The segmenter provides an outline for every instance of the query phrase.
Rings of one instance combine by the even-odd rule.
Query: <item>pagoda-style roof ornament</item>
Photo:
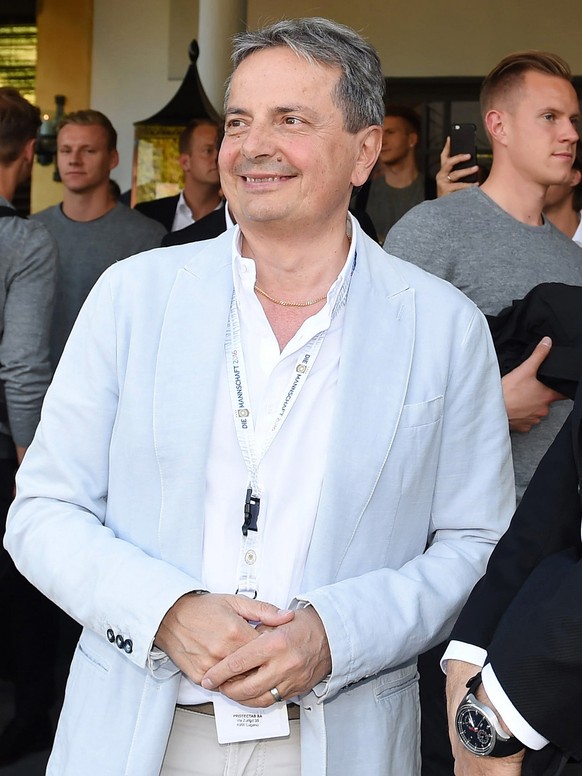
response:
[[[199,55],[198,41],[193,40],[189,47],[190,64],[183,81],[173,98],[157,113],[146,119],[134,122],[134,154],[132,180],[131,204],[177,194],[183,186],[183,171],[179,161],[179,138],[183,130],[189,122],[195,119],[208,120],[219,125],[221,118],[208,99],[200,80],[196,63]]]
[[[221,118],[212,105],[205,92],[198,73],[197,62],[199,55],[199,46],[195,39],[190,43],[188,51],[190,64],[181,85],[174,96],[160,111],[148,118],[135,122],[135,126],[151,125],[164,126],[185,126],[191,120],[196,118],[205,119],[218,123]]]

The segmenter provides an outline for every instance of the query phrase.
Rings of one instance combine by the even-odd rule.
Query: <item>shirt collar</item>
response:
[[[182,190],[179,195],[178,203],[176,208],[176,212],[184,216],[194,220],[190,209],[186,202],[184,195],[184,191]]]
[[[243,296],[247,302],[254,300],[259,305],[254,288],[256,280],[256,265],[254,260],[243,256],[241,252],[242,244],[242,233],[239,226],[235,225],[232,245],[233,279],[236,298],[239,309]],[[347,213],[346,233],[351,242],[346,260],[340,273],[328,291],[326,303],[322,309],[314,316],[322,324],[322,328],[327,328],[331,321],[336,303],[342,291],[349,283],[355,262],[358,230],[355,228],[353,215]]]
[[[229,210],[228,201],[226,200],[224,201],[225,213],[226,229],[228,229],[234,226],[235,222],[231,215]]]
[[[195,220],[191,211],[185,199],[184,190],[181,190],[176,208],[176,213],[189,219],[195,224]],[[225,203],[226,208],[225,212],[227,227],[228,229],[234,223],[230,217]],[[219,210],[222,206],[223,202],[222,199],[214,209],[215,210]]]

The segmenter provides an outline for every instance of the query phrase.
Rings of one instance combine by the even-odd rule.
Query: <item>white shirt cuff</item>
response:
[[[482,678],[483,686],[491,702],[507,727],[512,733],[516,737],[531,750],[540,750],[550,742],[530,726],[513,705],[497,679],[491,664],[487,664],[482,671]]]
[[[458,641],[451,641],[446,650],[440,662],[441,668],[446,675],[447,668],[446,664],[449,659],[461,661],[477,665],[478,666],[483,666],[487,657],[487,651],[477,646]]]

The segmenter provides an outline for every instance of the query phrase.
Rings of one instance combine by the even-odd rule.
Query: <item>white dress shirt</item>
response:
[[[185,199],[183,189],[180,193],[171,230],[173,232],[177,231],[191,225],[196,221]],[[222,202],[220,202],[215,209],[216,210],[222,206]],[[227,229],[228,227],[228,221],[227,223]]]
[[[356,250],[354,229],[348,256],[342,271],[330,289],[325,306],[305,321],[282,352],[254,290],[256,271],[254,260],[240,256],[241,234],[237,226],[233,233],[233,275],[250,401],[257,440],[263,438],[281,407],[296,369],[298,356],[303,354],[306,345],[320,332],[325,331],[323,342],[299,396],[260,463],[259,474],[261,498],[257,538],[257,598],[284,608],[299,593],[321,492],[334,409],[345,306],[332,317],[332,310],[345,284],[349,284]],[[206,589],[215,593],[236,593],[242,532],[243,510],[249,475],[236,435],[227,375],[226,354],[217,389],[217,398],[207,463],[202,580]],[[182,677],[178,703],[193,704],[210,701],[214,695]]]
[[[227,230],[235,225],[235,223],[236,223],[231,215],[229,208],[228,202],[226,199],[224,203],[225,210],[225,214],[226,228]]]
[[[176,209],[171,231],[178,231],[196,222],[189,207],[186,202],[183,189],[180,193],[178,203]]]

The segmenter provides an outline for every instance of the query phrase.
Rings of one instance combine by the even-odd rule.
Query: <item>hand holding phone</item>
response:
[[[475,124],[469,123],[462,123],[458,124],[452,124],[450,130],[450,153],[451,157],[463,154],[470,155],[468,159],[455,163],[452,168],[453,171],[459,171],[476,166],[476,128]],[[461,180],[466,183],[477,183],[477,173],[473,172],[465,176],[455,176],[457,181]]]
[[[440,167],[436,176],[437,192],[438,197],[453,193],[460,190],[474,186],[477,182],[477,175],[478,171],[475,160],[475,144],[474,135],[475,129],[474,125],[463,125],[470,128],[468,134],[469,142],[459,143],[460,136],[465,134],[454,128],[464,126],[460,125],[452,125],[450,134],[447,138],[440,156]],[[453,151],[453,138],[455,138],[455,150]],[[465,158],[460,159],[459,156],[465,154]]]

